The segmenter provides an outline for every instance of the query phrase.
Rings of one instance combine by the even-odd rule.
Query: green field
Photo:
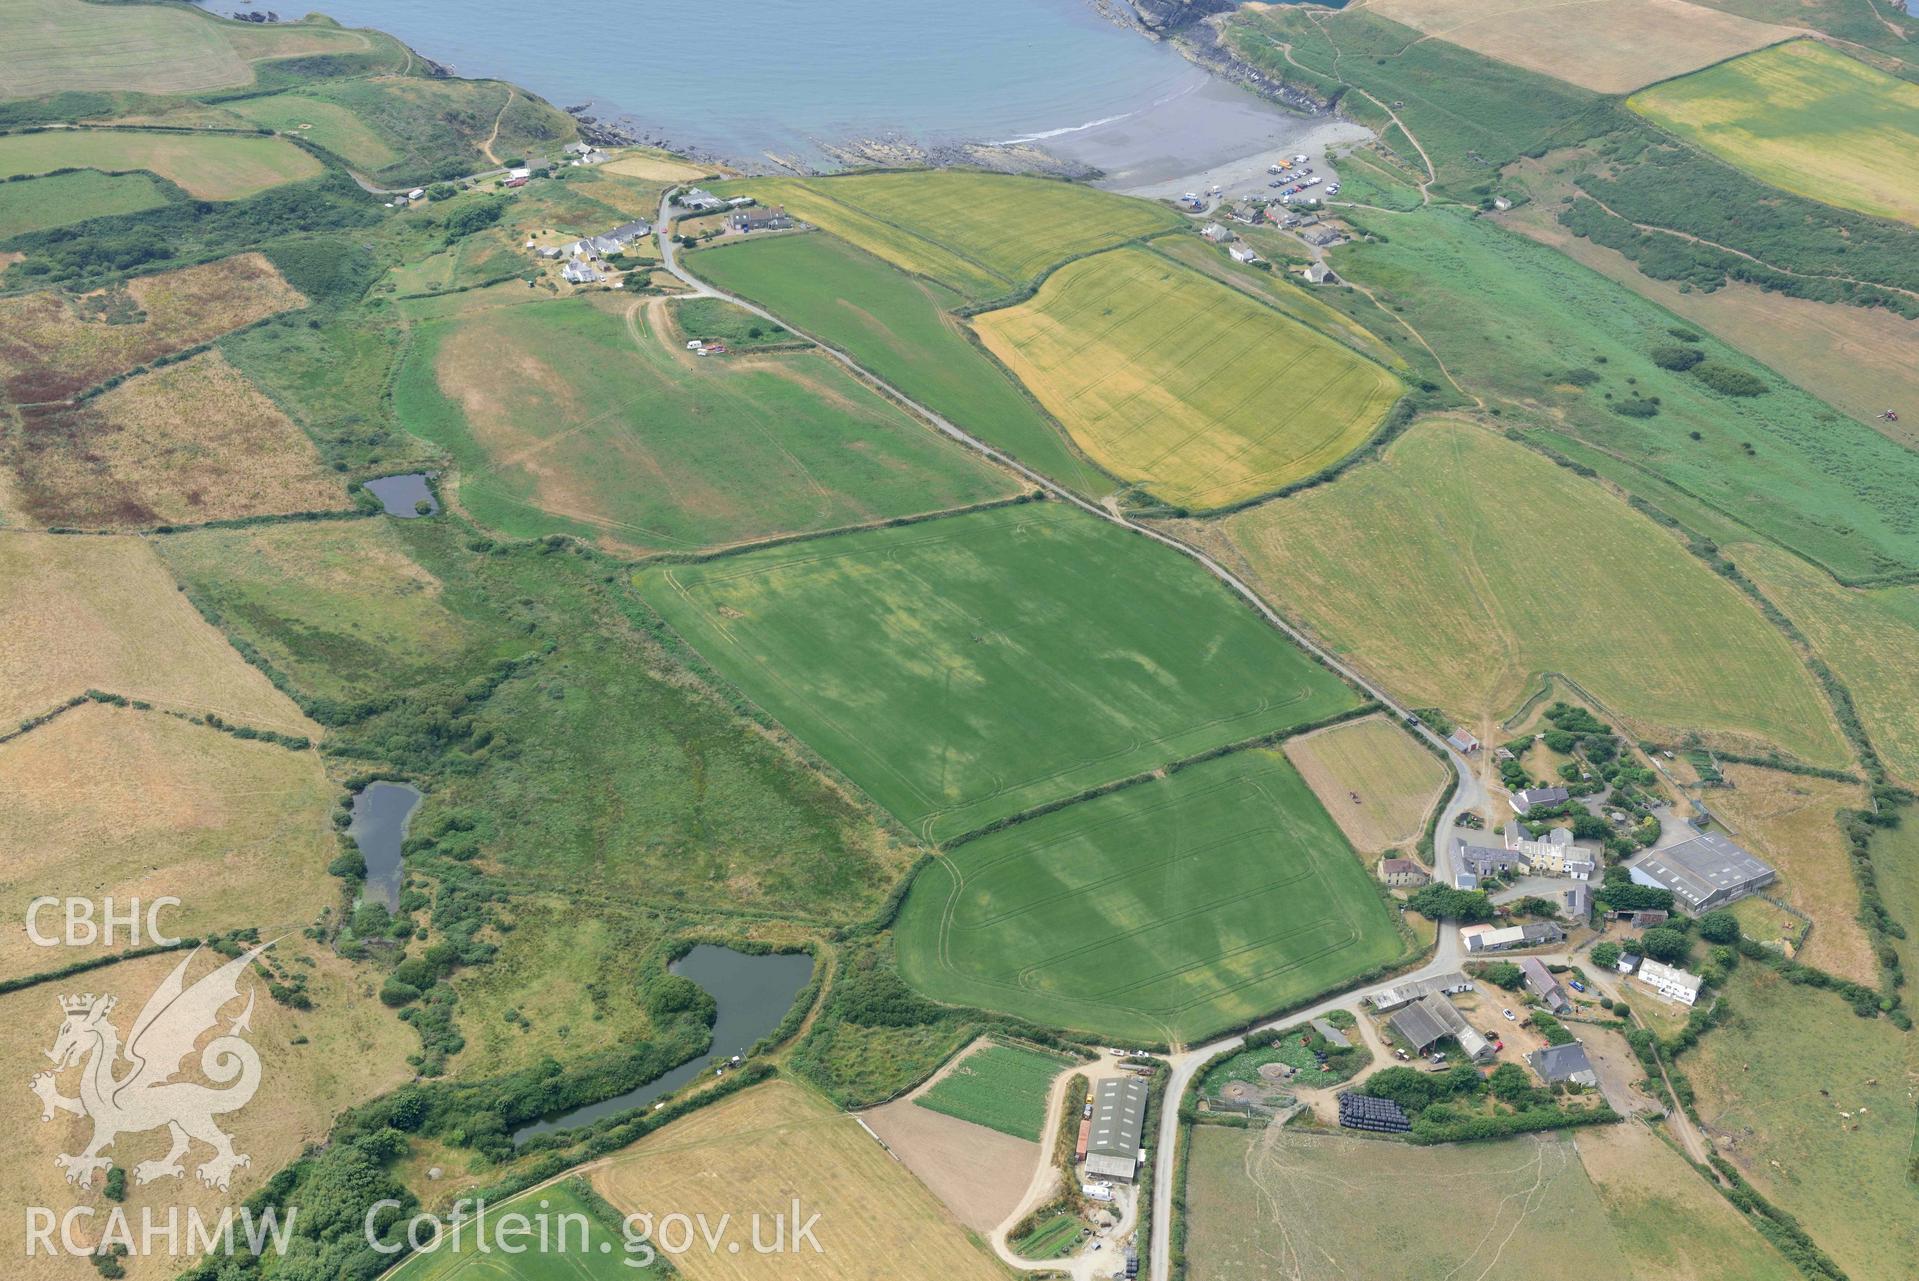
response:
[[[1061,504],[1043,502],[687,565],[645,568],[636,575],[643,594],[721,673],[924,838],[943,840],[1041,804],[1218,746],[1312,722],[1355,705],[1355,696],[1184,557]]]
[[[1756,52],[1644,90],[1628,100],[1632,108],[1688,142],[1714,154],[1764,182],[1805,197],[1883,217],[1919,221],[1919,86],[1893,77],[1818,42],[1797,41]]]
[[[493,136],[492,157],[502,160],[536,151],[551,154],[578,135],[576,125],[565,113],[500,81],[416,76],[386,76],[323,81],[290,93],[237,102],[232,108],[262,126],[302,134],[373,176],[391,181],[466,173],[492,164],[484,145]]]
[[[338,155],[364,171],[379,170],[396,162],[401,157],[377,132],[351,110],[311,93],[286,93],[238,100],[228,105],[228,109],[258,125],[280,132],[291,132]]]
[[[914,1100],[918,1106],[1037,1143],[1042,1137],[1049,1093],[1053,1080],[1070,1065],[1067,1060],[1054,1055],[1014,1046],[994,1044],[967,1055],[931,1089]]]
[[[1255,749],[1213,760],[986,835],[952,851],[915,880],[897,927],[900,966],[908,981],[938,999],[999,1009],[1042,1023],[1113,1037],[1189,1042],[1343,983],[1400,955],[1404,946],[1365,868],[1292,766],[1277,750]]]
[[[817,179],[746,179],[714,186],[716,192],[753,194],[764,204],[783,203],[800,218],[852,242],[911,273],[932,279],[977,302],[1010,294],[1067,259],[1184,225],[1183,218],[1162,206],[1060,181],[961,171],[914,171],[859,174]]]
[[[616,1281],[623,1277],[655,1277],[673,1274],[671,1267],[639,1266],[645,1255],[626,1253],[619,1212],[591,1204],[569,1180],[537,1188],[486,1208],[486,1221],[472,1220],[462,1229],[448,1231],[437,1249],[409,1257],[401,1266],[386,1274],[388,1281]],[[522,1253],[507,1256],[500,1249],[496,1216],[514,1214],[528,1216],[533,1232],[516,1242]],[[484,1252],[476,1234],[484,1232]],[[542,1247],[541,1228],[548,1234]]]
[[[475,826],[449,843],[512,876],[517,890],[616,895],[623,904],[719,907],[826,921],[854,920],[873,910],[913,856],[876,821],[664,654],[645,629],[653,620],[596,556],[538,545],[492,549],[477,529],[458,520],[378,520],[196,532],[159,542],[170,569],[225,630],[278,671],[328,725],[328,745],[347,759],[384,762],[413,772],[434,789],[412,830],[425,837],[444,816],[461,815]],[[523,663],[510,680],[495,679],[502,660]],[[580,961],[555,960],[562,973]]]
[[[1919,456],[1832,409],[1713,338],[1694,343],[1705,364],[1757,378],[1764,394],[1747,397],[1714,392],[1693,372],[1673,372],[1654,363],[1653,352],[1674,345],[1678,318],[1553,250],[1454,210],[1402,215],[1368,213],[1365,221],[1390,243],[1356,244],[1334,252],[1341,273],[1375,290],[1430,342],[1465,387],[1502,400],[1507,408],[1554,420],[1556,429],[1593,446],[1586,461],[1625,487],[1667,507],[1666,486],[1676,490],[1673,515],[1689,520],[1688,505],[1775,539],[1851,581],[1919,570]],[[1654,417],[1629,417],[1614,406],[1657,399]]]
[[[722,342],[734,351],[745,351],[767,346],[791,346],[804,343],[788,330],[738,306],[717,298],[696,297],[673,300],[670,305],[674,327],[687,338]]]
[[[1919,721],[1913,714],[1919,703],[1919,665],[1912,660],[1919,651],[1919,586],[1903,586],[1872,589],[1845,589],[1818,569],[1773,548],[1748,543],[1732,549],[1737,565],[1757,582],[1764,593],[1806,634],[1817,652],[1844,682],[1869,736],[1887,769],[1909,785],[1919,784]]]
[[[306,54],[354,54],[387,48],[386,38],[329,25],[294,24],[263,26],[218,19],[186,6],[92,4],[81,0],[0,0],[0,30],[7,32],[8,55],[0,67],[0,97],[16,98],[84,89],[171,95],[252,84],[257,61]]]
[[[1061,1214],[1039,1225],[1026,1235],[1011,1243],[1014,1253],[1023,1259],[1044,1260],[1056,1258],[1068,1253],[1081,1239],[1083,1225],[1075,1215]]]
[[[276,185],[318,176],[324,170],[320,162],[285,140],[252,135],[167,133],[136,130],[87,129],[50,131],[0,137],[0,178],[67,168],[92,168],[111,172],[150,171],[203,200],[229,200],[251,195]]]
[[[411,431],[447,448],[460,464],[459,501],[478,521],[516,537],[566,532],[641,549],[693,549],[788,533],[845,526],[1009,496],[1016,488],[1011,479],[925,428],[819,354],[698,359],[663,321],[663,304],[557,300],[488,307],[500,290],[466,294],[453,309],[418,325],[395,391],[396,409]],[[502,297],[524,296],[524,286],[508,285]]]
[[[851,354],[863,366],[975,436],[1071,490],[1091,495],[1108,493],[1115,485],[1078,454],[1064,433],[1006,371],[993,361],[948,312],[962,300],[942,286],[911,278],[860,249],[828,235],[770,237],[702,252],[688,259],[693,272],[721,287],[756,301],[803,330]]]
[[[81,221],[89,218],[126,214],[165,205],[166,193],[145,173],[109,175],[91,169],[21,181],[0,183],[0,238]]]
[[[977,316],[973,322],[986,344],[1070,430],[1088,456],[1124,480],[1140,483],[1167,503],[1199,510],[1227,506],[1286,486],[1332,465],[1367,441],[1403,388],[1393,374],[1251,297],[1144,249],[1128,248],[1077,259],[1053,273],[1030,302]]]
[[[1853,1278],[1887,1278],[1907,1275],[1919,1249],[1919,1190],[1909,1176],[1915,1136],[1914,1075],[1919,1069],[1914,1037],[1882,1019],[1860,1020],[1837,995],[1789,983],[1763,967],[1743,962],[1724,991],[1733,1015],[1678,1061],[1696,1090],[1698,1116],[1712,1133],[1733,1135],[1735,1143],[1718,1145],[1762,1195],[1788,1214]]]
[[[1331,1134],[1251,1130],[1199,1124],[1192,1131],[1187,1184],[1187,1271],[1194,1281],[1247,1281],[1283,1276],[1295,1281],[1350,1281],[1357,1278],[1473,1278],[1477,1281],[1522,1281],[1554,1272],[1585,1281],[1628,1281],[1635,1276],[1615,1249],[1605,1211],[1570,1139],[1562,1135],[1421,1148]]]
[[[1470,425],[1438,420],[1416,425],[1379,459],[1354,469],[1337,483],[1233,516],[1216,537],[1268,598],[1413,705],[1439,705],[1476,723],[1512,712],[1548,671],[1567,673],[1646,735],[1678,735],[1693,731],[1754,746],[1767,743],[1824,765],[1844,763],[1845,747],[1813,678],[1785,640],[1738,591],[1689,555],[1673,537],[1593,484],[1514,443]]]
[[[1895,828],[1882,829],[1874,834],[1871,851],[1877,889],[1889,913],[1906,931],[1908,939],[1919,936],[1919,810],[1908,806],[1900,812],[1901,823]],[[1915,1142],[1919,1145],[1919,1131],[1915,1132]]]

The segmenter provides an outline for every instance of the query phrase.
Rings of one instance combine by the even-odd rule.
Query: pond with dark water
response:
[[[354,797],[349,835],[359,849],[366,863],[365,893],[369,900],[382,902],[389,910],[397,909],[403,872],[401,851],[411,816],[421,801],[422,793],[408,785],[381,781],[370,784]]]
[[[702,943],[669,967],[671,972],[695,983],[714,997],[717,1008],[711,1051],[703,1057],[689,1062],[631,1091],[516,1130],[512,1137],[516,1144],[534,1135],[572,1128],[648,1103],[690,1082],[736,1055],[741,1055],[778,1026],[813,975],[813,958],[805,954],[753,955]]]
[[[409,473],[364,481],[364,487],[381,501],[386,514],[403,518],[415,518],[421,515],[437,515],[440,509],[438,502],[432,493],[426,473]],[[428,509],[422,514],[417,505],[424,502]]]

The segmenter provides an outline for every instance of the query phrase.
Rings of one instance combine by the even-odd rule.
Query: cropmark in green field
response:
[[[1226,506],[1284,487],[1336,463],[1367,441],[1403,388],[1390,372],[1247,295],[1136,247],[1081,258],[1052,273],[1034,298],[1015,307],[981,314],[973,322],[985,342],[1068,428],[1090,457],[1123,479],[1143,484],[1166,502],[1199,510]]]
[[[1041,502],[694,563],[643,568],[635,578],[646,598],[725,676],[909,826],[940,841],[1031,808],[1213,748],[1323,719],[1356,705],[1354,693],[1286,641],[1184,556],[1062,504]]]
[[[1112,491],[1114,483],[1078,454],[1068,438],[1009,373],[992,360],[949,312],[964,300],[943,286],[911,277],[877,257],[831,235],[762,237],[700,252],[686,260],[694,273],[725,289],[755,301],[802,330],[851,354],[866,368],[974,436],[1069,489],[1094,497]]]
[[[1383,453],[1329,485],[1239,513],[1207,533],[1265,596],[1308,623],[1320,641],[1414,705],[1442,705],[1475,721],[1504,716],[1520,705],[1543,672],[1565,672],[1645,735],[1678,737],[1695,731],[1758,751],[1773,746],[1822,765],[1843,765],[1846,747],[1815,682],[1787,641],[1740,592],[1692,557],[1676,539],[1599,487],[1512,441],[1465,423],[1431,419],[1416,425]]]
[[[919,1106],[1037,1143],[1042,1137],[1048,1096],[1053,1080],[1071,1064],[1059,1056],[1016,1046],[994,1044],[967,1054],[950,1072],[914,1101]]]
[[[699,358],[685,350],[657,299],[650,305],[556,300],[487,307],[493,293],[473,293],[449,315],[420,323],[396,387],[395,406],[409,429],[449,449],[461,465],[460,502],[482,523],[520,538],[564,531],[648,550],[685,550],[781,534],[846,526],[1011,496],[1018,488],[1011,478],[924,428],[817,353]]]
[[[896,936],[903,975],[937,999],[998,1009],[1035,1021],[1116,1038],[1189,1042],[1338,985],[1399,956],[1404,944],[1362,863],[1291,765],[1277,750],[1253,749],[1212,760],[985,835],[951,851],[917,877],[901,913]]]
[[[589,1190],[584,1197],[570,1180],[537,1188],[497,1204],[487,1204],[485,1218],[472,1217],[459,1227],[448,1229],[436,1249],[412,1255],[388,1276],[388,1281],[616,1281],[627,1277],[650,1278],[672,1275],[672,1269],[658,1260],[641,1267],[646,1254],[627,1252],[619,1214]],[[534,1227],[525,1237],[499,1237],[502,1216],[525,1215]],[[518,1246],[520,1253],[508,1254],[501,1249],[502,1241]],[[543,1244],[538,1234],[543,1227],[547,1234]]]
[[[860,246],[911,273],[935,280],[976,302],[1012,294],[1055,265],[1073,257],[1179,227],[1184,219],[1163,206],[1061,181],[976,172],[920,170],[808,179],[745,179],[715,187],[730,194],[752,194],[764,204],[783,203],[800,218]]]

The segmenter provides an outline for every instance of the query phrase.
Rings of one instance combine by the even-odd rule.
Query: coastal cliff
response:
[[[1130,10],[1132,20],[1145,29],[1156,34],[1172,34],[1208,16],[1232,11],[1238,7],[1238,0],[1109,0],[1112,8]]]

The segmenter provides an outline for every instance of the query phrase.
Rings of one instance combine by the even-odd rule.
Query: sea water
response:
[[[1198,91],[1211,78],[1172,49],[1101,17],[1086,0],[716,0],[694,5],[657,0],[580,0],[556,5],[510,0],[310,0],[278,11],[287,16],[311,7],[349,26],[378,27],[463,76],[509,79],[563,106],[586,105],[597,117],[629,123],[664,143],[753,164],[778,154],[820,164],[819,145],[893,135],[921,143],[1057,141],[1098,123],[1113,124]],[[241,7],[232,0],[209,0],[208,8],[227,13],[275,7],[272,0]]]

